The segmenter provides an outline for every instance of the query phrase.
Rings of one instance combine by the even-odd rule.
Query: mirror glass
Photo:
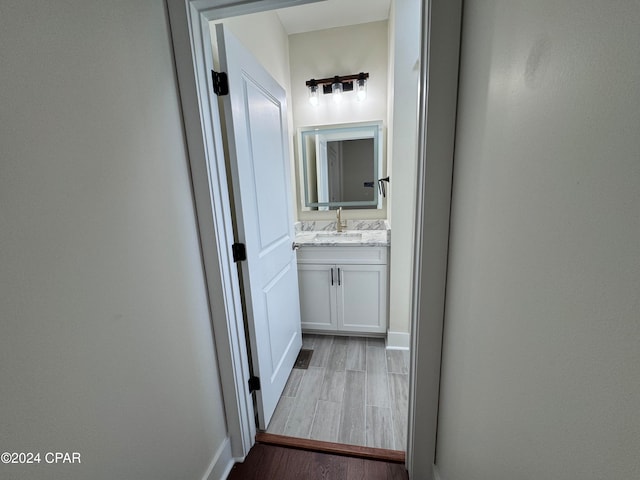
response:
[[[327,210],[341,207],[346,208],[382,208],[382,198],[379,193],[377,180],[382,177],[382,122],[364,123],[309,127],[300,128],[298,141],[303,188],[304,206],[311,210]]]

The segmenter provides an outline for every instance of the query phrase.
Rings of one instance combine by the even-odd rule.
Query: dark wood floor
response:
[[[407,472],[402,464],[322,453],[277,446],[256,443],[243,463],[234,466],[227,480],[337,480],[408,480]]]

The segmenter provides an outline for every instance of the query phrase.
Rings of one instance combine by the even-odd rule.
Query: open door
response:
[[[245,300],[251,357],[254,373],[260,380],[260,389],[256,393],[259,428],[266,430],[302,344],[298,282],[295,250],[293,249],[294,229],[285,91],[222,24],[218,24],[216,30],[221,68],[228,75],[229,95],[223,96],[223,101],[229,148],[232,184],[238,236],[237,242],[245,244],[247,260],[242,262],[242,287]]]

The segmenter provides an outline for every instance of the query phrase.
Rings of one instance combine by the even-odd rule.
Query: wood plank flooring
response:
[[[269,433],[309,439],[394,450],[405,450],[408,403],[408,351],[386,350],[384,339],[303,334],[303,347],[314,350],[308,370],[293,369],[267,431]]]
[[[256,443],[243,463],[234,465],[227,480],[262,480],[267,479],[294,480],[408,480],[407,472],[403,464],[309,451],[277,446]]]
[[[369,447],[328,442],[310,439],[305,439],[261,432],[257,432],[255,437],[256,443],[266,444],[299,449],[304,450],[362,458],[404,464],[406,463],[406,456],[405,452],[396,450],[391,450]]]

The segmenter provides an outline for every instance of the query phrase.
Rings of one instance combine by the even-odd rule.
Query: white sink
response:
[[[315,235],[314,239],[319,241],[326,240],[337,240],[356,241],[362,239],[362,233],[358,232],[346,232],[329,231],[325,232],[320,232]]]

